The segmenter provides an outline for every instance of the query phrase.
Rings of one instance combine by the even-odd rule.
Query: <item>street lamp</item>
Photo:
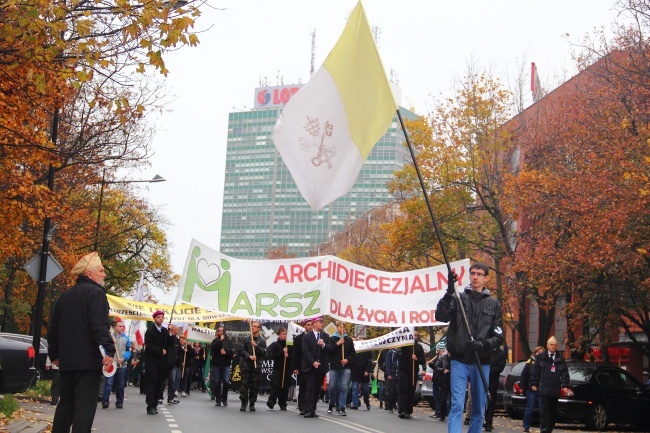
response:
[[[105,168],[103,171],[101,185],[99,203],[97,220],[95,236],[93,251],[98,251],[98,239],[100,227],[103,198],[104,186],[107,184],[117,184],[140,183],[154,183],[163,182],[167,180],[157,174],[152,179],[148,180],[132,180],[110,181],[105,181]]]

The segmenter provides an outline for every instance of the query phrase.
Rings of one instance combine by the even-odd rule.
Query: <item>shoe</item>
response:
[[[158,414],[158,412],[157,407],[152,408],[154,409],[154,413],[157,414]]]
[[[412,415],[410,414],[405,414],[404,420],[405,419],[411,419],[412,417]]]
[[[334,413],[333,412],[333,407],[331,406],[329,407],[328,408],[327,413],[330,414]]]
[[[380,402],[379,409],[383,409],[383,402]]]
[[[51,401],[50,405],[56,405],[59,403],[56,401]]]
[[[281,406],[280,409],[282,411],[287,411],[287,407],[285,406]]]
[[[221,402],[220,401],[216,401],[215,404],[215,406],[221,406]]]
[[[493,429],[494,428],[490,425],[486,425],[485,424],[484,429],[487,432],[491,432]]]
[[[159,399],[158,402],[158,404],[163,404],[163,399]]]
[[[402,419],[406,418],[406,414],[404,413],[399,413],[398,417]]]
[[[274,408],[274,404],[270,401],[266,401],[268,402],[266,404],[268,408],[272,410]]]
[[[300,411],[299,414],[301,416],[303,416],[307,414],[308,413],[304,411]]]
[[[226,407],[228,406],[228,404],[227,400],[223,400],[222,403],[223,406]]]
[[[445,417],[442,417],[438,418],[439,421],[444,422],[445,421]]]
[[[118,409],[122,409],[123,407],[123,403],[116,403],[115,407]]]
[[[167,404],[177,404],[181,402],[178,400],[174,399],[172,400],[167,400]]]
[[[156,413],[154,408],[152,407],[147,407],[147,414],[150,415],[155,415]]]
[[[102,408],[105,409],[107,409],[109,407],[109,403],[107,402],[103,402],[102,404]]]
[[[317,414],[313,412],[310,412],[306,414],[305,413],[304,418],[317,418],[320,416],[318,415]]]
[[[525,433],[529,433],[529,429],[527,428],[526,428],[522,431]]]
[[[187,397],[187,394],[185,392],[181,392],[181,397]]]
[[[347,415],[344,409],[342,409],[338,411],[338,415],[341,416],[347,416]]]
[[[240,406],[240,411],[245,412],[247,407],[247,404],[246,403],[242,403],[241,408]]]
[[[249,411],[254,412],[252,411],[256,411],[255,407],[255,403],[250,403],[249,407]]]
[[[358,406],[349,406],[350,409],[354,410],[358,410]]]
[[[366,404],[367,411],[368,410],[372,409],[371,408],[370,404]]]
[[[465,419],[464,421],[464,425],[469,425],[470,423],[470,419]]]
[[[389,409],[388,411],[391,415],[392,413],[393,415],[394,411],[393,409]]]
[[[213,395],[211,398],[211,400],[215,400],[215,396]]]

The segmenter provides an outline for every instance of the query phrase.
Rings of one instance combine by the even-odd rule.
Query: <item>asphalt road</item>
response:
[[[193,433],[205,431],[219,431],[242,432],[253,431],[263,433],[285,433],[289,431],[303,431],[312,432],[323,429],[330,432],[387,433],[447,433],[447,423],[428,418],[432,411],[428,407],[422,406],[415,408],[414,418],[407,420],[399,419],[396,414],[390,414],[386,411],[378,409],[377,401],[373,399],[371,409],[347,410],[348,416],[326,415],[327,404],[320,402],[317,412],[321,417],[315,419],[306,419],[299,415],[295,403],[290,403],[287,411],[282,411],[276,406],[274,410],[269,410],[266,405],[266,395],[260,396],[256,406],[257,412],[240,412],[238,395],[232,392],[229,395],[229,407],[216,407],[213,402],[206,393],[194,392],[188,397],[179,397],[180,405],[158,405],[159,415],[147,415],[144,395],[140,395],[138,388],[127,387],[124,409],[115,409],[114,396],[111,397],[111,405],[107,410],[98,405],[93,431],[101,433],[142,433],[146,432],[165,433]],[[500,413],[494,420],[494,433],[503,433],[522,432],[521,421],[511,419]],[[561,433],[588,432],[582,425],[560,425],[554,432]],[[613,427],[609,431],[625,431],[625,429]],[[532,428],[532,432],[539,432],[538,428]],[[464,426],[462,431],[466,432],[468,427]]]

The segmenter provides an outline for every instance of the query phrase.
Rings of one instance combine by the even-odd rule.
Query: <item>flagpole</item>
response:
[[[437,221],[434,215],[423,179],[418,165],[413,147],[411,143],[399,109],[396,112],[410,152],[416,172],[423,194],[443,256],[449,274],[452,270],[450,264],[441,235]],[[453,281],[448,282],[454,286],[454,293],[458,301],[461,313],[470,342],[474,340],[460,295],[456,289]],[[489,404],[491,400],[488,383],[482,368],[479,356],[476,350],[473,350],[475,357],[475,361],[481,377],[487,397],[487,403]]]
[[[255,357],[256,357],[255,350],[255,346],[252,344],[254,341],[252,326],[252,318],[249,322],[249,324],[251,335],[251,345],[254,358]],[[254,367],[256,370],[256,359],[254,361]]]

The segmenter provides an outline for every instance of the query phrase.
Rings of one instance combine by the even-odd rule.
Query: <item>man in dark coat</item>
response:
[[[293,371],[297,376],[297,383],[299,391],[298,396],[298,406],[299,414],[304,416],[306,412],[305,413],[306,403],[305,405],[306,389],[305,374],[301,373],[301,367],[303,358],[302,349],[303,341],[305,334],[312,332],[312,319],[305,319],[303,322],[303,327],[305,328],[305,332],[295,337],[293,343],[294,348],[293,353]]]
[[[108,301],[103,286],[106,275],[97,252],[93,252],[85,256],[74,266],[72,273],[78,276],[75,286],[64,292],[56,303],[49,323],[48,338],[48,355],[53,365],[58,366],[60,374],[60,399],[54,416],[52,433],[68,433],[73,425],[75,432],[86,432],[90,433],[95,415],[102,371],[102,365],[112,365],[115,347],[109,331]],[[102,357],[98,346],[103,346],[107,356]]]
[[[154,322],[145,333],[145,389],[147,409],[147,414],[153,415],[158,413],[157,407],[163,387],[168,372],[167,355],[167,343],[173,343],[168,337],[168,329],[162,326],[164,319],[164,313],[159,310],[152,314]]]
[[[422,346],[417,340],[417,332],[414,336],[414,344],[402,347],[398,349],[399,359],[398,363],[399,377],[398,385],[399,389],[398,400],[398,414],[401,419],[410,419],[413,412],[415,389],[419,376],[420,365],[424,369],[426,369],[424,350]]]
[[[212,389],[215,397],[215,406],[228,406],[227,396],[230,383],[230,367],[235,353],[231,341],[225,336],[225,330],[223,326],[219,326],[216,331],[215,336],[210,346],[211,380]]]
[[[552,336],[547,342],[547,351],[541,353],[536,357],[536,362],[533,366],[530,379],[531,390],[538,392],[541,400],[540,427],[540,433],[551,433],[554,428],[556,420],[558,401],[562,388],[569,386],[570,378],[567,365],[565,361],[557,352],[557,342],[556,338]]]
[[[289,389],[292,381],[291,374],[292,370],[293,352],[294,348],[287,345],[287,328],[281,328],[277,331],[278,339],[270,345],[267,351],[267,355],[273,360],[273,369],[271,383],[271,389],[267,403],[267,405],[271,410],[277,402],[281,410],[287,410],[287,404]]]
[[[369,391],[370,377],[374,370],[374,363],[372,357],[372,352],[368,351],[357,353],[351,371],[351,399],[352,397],[351,409],[358,409],[360,405],[360,400],[359,395],[361,394],[362,397],[367,410],[370,410]],[[363,336],[359,340],[363,340]]]
[[[260,335],[261,328],[261,324],[254,320],[251,324],[252,333],[251,338],[244,341],[240,350],[240,360],[241,382],[240,394],[241,406],[240,411],[245,412],[248,404],[250,412],[256,411],[255,404],[259,390],[262,362],[263,357],[266,355],[266,341],[264,337]]]
[[[492,423],[495,409],[496,409],[496,403],[499,380],[501,372],[503,371],[507,362],[507,356],[505,351],[499,347],[493,351],[492,358],[490,362],[490,371],[488,380],[489,386],[489,390],[491,398],[486,408],[485,417],[484,428],[486,432],[492,431],[493,427]]]
[[[306,387],[305,413],[304,418],[315,418],[319,416],[315,413],[319,391],[329,367],[328,358],[327,354],[330,350],[331,345],[329,335],[322,330],[323,326],[323,318],[320,316],[313,319],[313,328],[312,332],[306,332],[302,342],[302,348],[303,360],[301,366],[301,373],[305,375]]]

